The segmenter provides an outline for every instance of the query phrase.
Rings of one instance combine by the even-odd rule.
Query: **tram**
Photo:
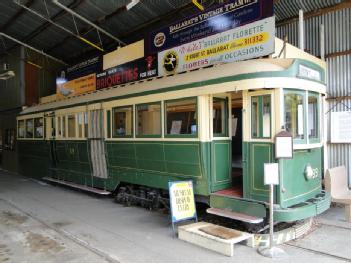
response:
[[[41,104],[24,109],[17,118],[18,149],[22,174],[35,177],[116,194],[116,198],[121,201],[129,201],[133,198],[156,205],[167,196],[168,181],[192,180],[197,202],[205,203],[210,207],[207,212],[252,223],[262,222],[268,215],[269,188],[264,185],[263,176],[264,163],[278,162],[280,167],[279,185],[275,186],[274,207],[274,221],[279,222],[290,222],[315,216],[330,208],[330,195],[322,190],[323,164],[324,157],[323,110],[325,91],[325,62],[286,43],[285,58],[278,58],[283,42],[276,38],[276,54],[269,57],[218,65],[189,72],[122,85],[67,99]],[[283,129],[293,135],[293,158],[275,160],[274,136]],[[305,172],[312,170],[314,175],[310,176]]]

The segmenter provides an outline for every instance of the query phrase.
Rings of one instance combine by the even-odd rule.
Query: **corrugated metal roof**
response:
[[[145,33],[166,24],[199,11],[196,7],[192,5],[190,0],[143,0],[128,12],[124,7],[131,0],[121,0],[117,1],[113,0],[60,0],[60,2],[66,6],[73,6],[74,11],[93,22],[95,22],[110,33],[128,43],[143,38]],[[7,27],[1,29],[6,33],[50,54],[52,54],[64,60],[69,61],[72,57],[82,55],[82,51],[91,50],[95,50],[79,40],[70,36],[55,26],[51,25],[44,27],[47,22],[16,5],[12,0],[4,0],[0,2],[0,27],[11,21]],[[45,1],[36,0],[32,1],[28,0],[22,0],[21,3],[28,4],[30,8],[48,17],[55,17],[54,21],[72,31],[76,33],[76,25],[81,34],[92,42],[99,43],[100,41],[96,30],[92,30],[90,26],[78,19],[75,19],[75,24],[71,15],[49,1],[46,1],[47,6],[44,5]],[[313,0],[308,1],[296,0],[279,0],[275,2],[275,11],[277,20],[283,20],[297,15],[300,8],[307,12],[313,10],[334,5],[339,3],[343,0]],[[104,48],[115,48],[117,43],[104,35],[100,34]],[[220,1],[216,0],[203,0],[203,4],[207,7]],[[157,18],[173,12],[171,16],[163,17],[162,21]]]

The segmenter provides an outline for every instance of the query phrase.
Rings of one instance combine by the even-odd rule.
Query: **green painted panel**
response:
[[[163,144],[162,142],[158,143],[148,143],[150,142],[144,143],[139,142],[135,144],[136,152],[137,164],[139,169],[148,170],[155,170],[163,172],[166,171],[165,166],[163,148]]]
[[[287,159],[279,161],[280,167],[280,190],[279,195],[280,203],[282,207],[288,207],[304,201],[316,195],[321,192],[322,166],[323,151],[322,148],[314,148],[316,149],[304,150],[295,150],[294,152],[293,159]],[[315,172],[317,177],[308,181],[304,172],[307,164],[310,164],[312,168]]]
[[[200,148],[199,143],[195,142],[187,143],[181,142],[176,143],[164,143],[164,149],[166,168],[167,172],[182,175],[201,177],[200,156]]]
[[[266,217],[266,209],[264,205],[256,202],[252,202],[245,200],[241,199],[237,199],[224,196],[211,195],[210,198],[210,206],[214,208],[224,209],[227,210],[235,212],[242,213],[253,216],[260,217]]]
[[[114,166],[133,168],[137,168],[136,157],[136,153],[134,145],[134,142],[126,142],[128,143],[123,142],[119,142],[117,143],[107,143],[107,150],[109,158],[110,164]]]
[[[212,164],[213,162],[212,168],[213,168],[211,176],[211,188],[212,192],[220,190],[227,188],[231,186],[231,141],[225,140],[221,141],[212,141]]]

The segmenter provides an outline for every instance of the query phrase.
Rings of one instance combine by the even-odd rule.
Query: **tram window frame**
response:
[[[33,139],[34,137],[34,118],[28,118],[30,119],[26,119],[25,122],[25,138],[29,138]],[[30,136],[28,136],[28,126],[27,126],[29,122],[32,122],[32,135]]]
[[[159,102],[153,102],[138,104],[135,105],[135,124],[136,130],[135,128],[136,137],[139,138],[161,138],[162,136],[162,106],[161,101],[157,101]],[[139,133],[138,128],[139,130],[139,107],[145,106],[149,106],[152,105],[158,105],[159,107],[159,121],[158,119],[159,125],[159,132],[154,134],[143,134]],[[157,121],[158,120],[154,121],[157,122]]]
[[[316,92],[311,92],[310,90],[307,94],[307,106],[308,110],[306,112],[308,120],[307,125],[307,133],[306,138],[308,135],[308,139],[309,143],[319,143],[320,141],[320,134],[321,134],[320,130],[321,124],[320,115],[320,95]],[[314,119],[315,121],[314,126],[316,126],[316,136],[312,137],[311,135],[310,137],[310,124],[311,126],[310,117],[310,106],[309,99],[311,98],[316,98],[316,106]]]
[[[307,124],[306,99],[306,95],[307,91],[302,90],[298,90],[292,89],[294,90],[284,90],[284,95],[283,93],[284,99],[284,105],[283,103],[284,111],[283,115],[284,121],[284,126],[286,130],[292,134],[293,138],[293,142],[296,144],[307,144],[307,135],[306,137],[307,131]],[[303,112],[302,115],[303,119],[301,123],[303,124],[303,133],[298,135],[303,136],[302,138],[296,137],[295,137],[293,132],[288,130],[287,127],[287,117],[286,104],[287,106],[286,100],[286,96],[288,96],[289,95],[295,95],[302,96],[302,108]],[[299,121],[297,118],[297,123],[296,125],[298,125]],[[299,112],[296,117],[299,118]],[[298,109],[297,108],[297,113],[298,111]],[[299,129],[298,126],[297,129]]]
[[[213,136],[216,137],[227,137],[229,133],[228,130],[228,118],[229,114],[228,105],[228,98],[225,98],[213,97],[212,101],[212,105],[213,117],[212,126]],[[214,103],[216,102],[224,102],[224,112],[220,114],[222,119],[221,122],[221,128],[222,128],[220,133],[215,132],[215,124],[214,122],[215,118],[215,114],[214,113],[216,112],[214,108]],[[221,107],[221,111],[223,110]]]
[[[22,120],[18,120],[17,123],[17,138],[21,139],[25,138],[26,132],[25,123],[25,119],[20,119]],[[21,127],[20,123],[21,124],[22,122],[23,126]],[[21,135],[21,131],[22,129],[22,133]]]
[[[33,133],[35,139],[43,139],[44,137],[45,131],[44,118],[42,117],[38,117],[33,119],[34,124],[34,128]],[[38,137],[37,132],[37,128],[39,128],[40,126],[37,126],[36,123],[37,120],[41,120],[41,129],[42,129],[41,132],[41,136],[39,135]]]
[[[69,139],[73,139],[78,137],[77,130],[77,121],[76,114],[68,114],[66,115],[67,121],[67,138]],[[70,120],[71,122],[73,119],[73,125],[71,126]]]
[[[196,97],[186,97],[184,98],[175,99],[169,100],[165,100],[164,103],[164,137],[167,138],[197,138],[198,136],[199,125],[198,120],[198,98]],[[194,100],[195,106],[195,111],[194,116],[195,124],[191,124],[190,127],[190,132],[191,132],[191,126],[195,125],[196,129],[196,133],[187,133],[184,134],[180,133],[174,134],[168,133],[168,119],[167,104],[174,102],[184,101],[188,101],[186,100]],[[171,126],[170,133],[172,128]]]
[[[250,97],[250,116],[251,138],[254,139],[270,139],[272,136],[272,102],[273,102],[272,98],[272,94],[264,94],[260,95],[255,95]],[[265,137],[264,119],[264,115],[263,113],[265,112],[264,101],[265,98],[269,98],[269,106],[270,104],[269,111],[269,135]],[[256,124],[255,128],[256,134],[252,133],[254,132],[254,127],[253,122],[254,124],[253,107],[253,99],[257,99],[257,107]]]
[[[134,136],[134,110],[133,105],[127,105],[123,106],[120,106],[112,108],[112,138],[133,138]],[[131,109],[131,113],[130,115],[131,119],[130,122],[131,126],[130,128],[131,132],[130,134],[118,135],[114,132],[117,131],[117,130],[115,126],[116,125],[115,120],[115,115],[116,111],[121,109],[125,109],[127,108]]]

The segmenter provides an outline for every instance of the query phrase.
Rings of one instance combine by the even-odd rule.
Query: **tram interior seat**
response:
[[[345,205],[345,210],[346,220],[351,223],[351,191],[348,187],[348,180],[347,171],[345,166],[340,166],[334,168],[328,169],[325,178],[325,183],[326,191],[330,192],[332,201],[336,203],[340,203]]]

